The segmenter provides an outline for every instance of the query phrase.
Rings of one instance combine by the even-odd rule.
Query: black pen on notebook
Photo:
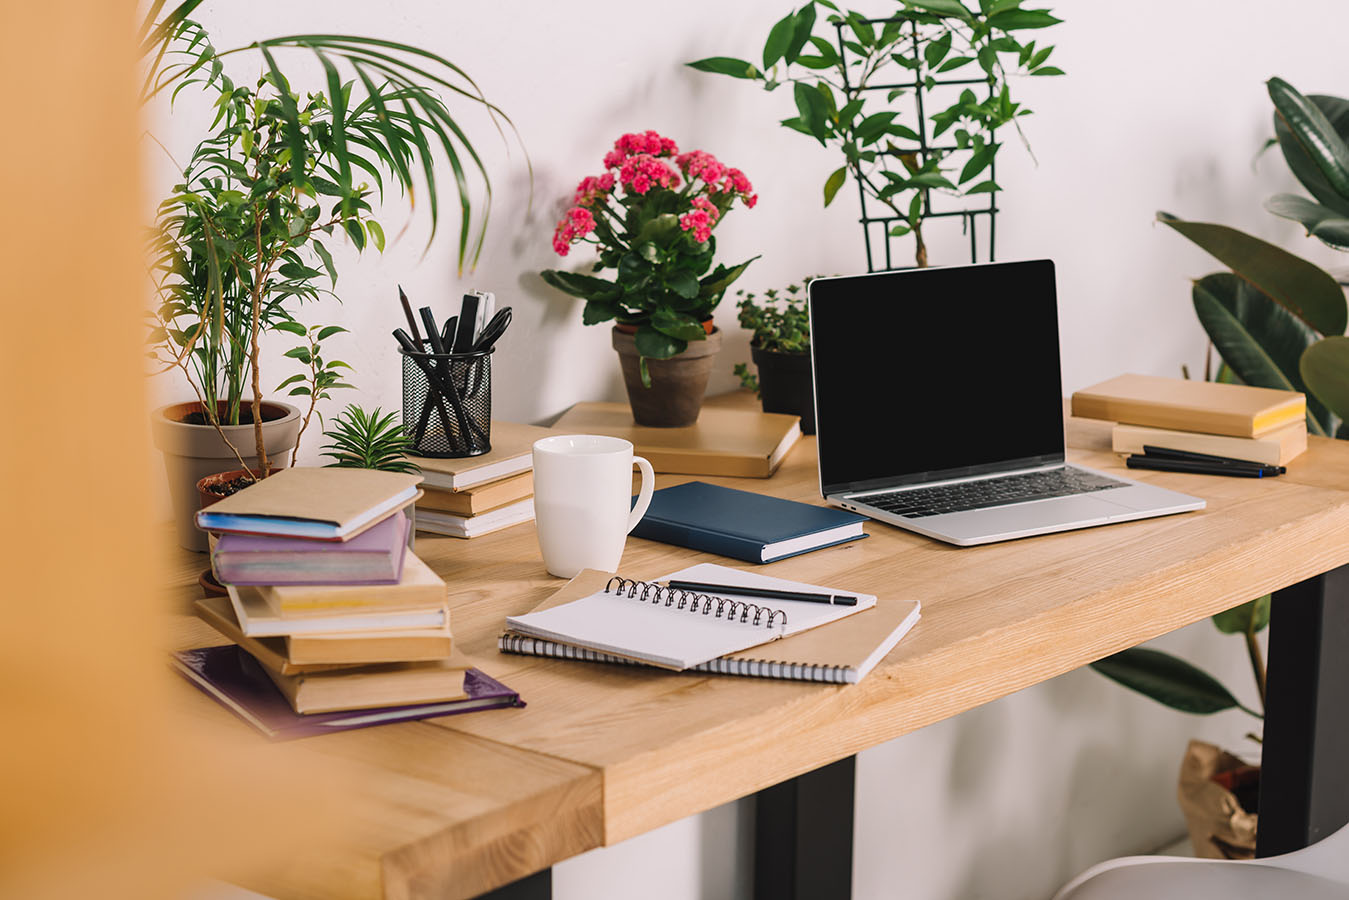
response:
[[[666,586],[671,589],[713,594],[727,594],[735,596],[768,599],[776,599],[824,603],[833,605],[856,606],[858,597],[825,593],[801,592],[771,589],[675,580],[669,580]]]

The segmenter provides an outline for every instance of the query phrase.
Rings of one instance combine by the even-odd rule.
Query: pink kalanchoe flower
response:
[[[754,208],[758,201],[757,193],[744,198],[744,202],[747,208]]]
[[[607,153],[603,159],[603,163],[606,168],[619,168],[627,157],[626,152],[620,149],[614,149]]]
[[[707,213],[710,223],[714,224],[719,218],[721,213],[714,203],[706,198],[701,196],[692,198],[691,205],[696,210],[701,210]]]
[[[553,248],[558,255],[563,256],[568,255],[570,246],[594,230],[595,226],[595,221],[592,213],[587,209],[578,206],[570,209],[556,225],[553,241]]]
[[[678,155],[675,161],[690,179],[697,177],[702,179],[714,193],[718,188],[717,183],[727,171],[725,166],[709,153],[697,150]]]
[[[653,186],[676,188],[680,185],[680,176],[669,164],[648,154],[640,154],[628,158],[620,168],[618,179],[631,193],[646,194]]]
[[[591,206],[595,201],[604,199],[614,186],[615,179],[613,174],[607,172],[600,176],[588,176],[582,180],[575,190],[573,201],[576,205],[586,207]]]
[[[723,180],[722,190],[727,191],[732,191],[744,195],[748,195],[752,190],[752,185],[741,170],[734,168],[730,168],[726,170],[724,182]]]
[[[712,226],[715,220],[706,209],[697,208],[680,217],[681,230],[688,231],[692,230],[695,240],[700,243],[706,242],[710,237]]]

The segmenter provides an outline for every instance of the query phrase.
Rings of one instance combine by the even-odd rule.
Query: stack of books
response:
[[[200,512],[197,524],[212,533],[212,569],[229,596],[198,601],[197,613],[233,644],[176,654],[178,671],[271,738],[283,738],[519,703],[518,695],[474,668],[454,647],[445,582],[407,546],[411,523],[405,509],[419,497],[418,476],[359,469],[299,468],[284,470]]]
[[[1231,384],[1126,374],[1072,394],[1072,415],[1116,422],[1112,432],[1112,448],[1117,453],[1171,460],[1204,464],[1205,458],[1220,458],[1275,468],[1283,466],[1307,449],[1306,400],[1302,393]]]
[[[534,442],[557,432],[543,427],[493,421],[491,432],[491,450],[485,454],[469,458],[445,459],[417,457],[412,460],[422,469],[425,494],[416,501],[416,530],[468,539],[533,520],[532,446]]]

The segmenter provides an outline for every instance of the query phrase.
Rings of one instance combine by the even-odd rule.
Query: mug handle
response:
[[[627,534],[631,532],[643,517],[649,507],[653,492],[655,474],[652,466],[648,460],[639,456],[633,456],[633,463],[639,467],[642,475],[642,481],[637,502],[630,515],[628,522]]]

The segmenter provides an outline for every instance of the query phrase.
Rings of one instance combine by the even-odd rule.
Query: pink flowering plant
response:
[[[715,241],[712,231],[736,202],[752,209],[758,199],[744,173],[699,150],[681,153],[674,141],[651,131],[621,136],[604,158],[605,173],[584,178],[576,188],[571,206],[556,226],[552,247],[559,256],[567,256],[574,245],[589,243],[599,248],[592,271],[615,270],[614,280],[562,270],[545,270],[540,275],[553,287],[586,300],[583,316],[586,325],[612,320],[636,327],[635,344],[642,357],[643,381],[649,384],[645,358],[668,359],[687,349],[689,341],[707,339],[703,324],[731,285],[754,259],[733,266],[713,265]]]

